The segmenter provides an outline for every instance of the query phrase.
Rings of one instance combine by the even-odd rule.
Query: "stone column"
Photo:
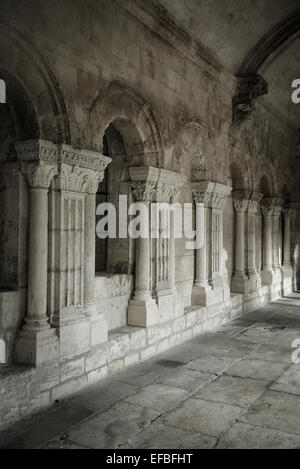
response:
[[[231,291],[238,293],[244,293],[247,291],[248,283],[247,284],[248,278],[246,274],[246,261],[245,257],[246,249],[246,239],[245,234],[246,216],[246,212],[248,208],[249,204],[249,194],[240,193],[233,192],[233,196],[234,198],[233,202],[236,215],[235,228],[235,249],[234,253],[235,265],[234,272],[231,284]]]
[[[60,340],[60,354],[63,359],[70,357],[75,353],[84,353],[92,347],[101,344],[107,340],[107,326],[103,315],[98,313],[95,303],[95,232],[96,210],[95,202],[97,189],[99,182],[103,177],[104,170],[111,159],[100,154],[86,150],[72,148],[68,145],[59,145],[59,173],[53,182],[51,194],[50,250],[51,254],[49,297],[49,308],[51,312],[53,325],[58,328]]]
[[[15,346],[15,357],[18,363],[34,365],[38,366],[53,360],[57,354],[57,339],[54,331],[50,329],[49,319],[47,315],[47,280],[48,258],[48,190],[53,178],[58,171],[57,164],[57,147],[50,142],[38,140],[17,143],[16,147],[19,157],[21,169],[27,180],[30,193],[29,222],[28,272],[28,298],[27,311],[24,325],[17,338]]]
[[[151,261],[150,238],[150,228],[148,232],[148,238],[136,238],[136,251],[135,274],[135,287],[133,299],[130,301],[128,311],[128,324],[134,326],[147,327],[158,323],[158,311],[156,301],[152,298],[151,285]],[[132,182],[132,192],[136,201],[144,205],[148,213],[148,217],[150,217],[150,202],[152,201],[155,188],[155,183],[147,178],[148,174],[146,172],[145,180]]]
[[[195,202],[203,206],[199,209],[197,223],[203,224],[203,244],[200,248],[196,250],[196,276],[194,286],[192,292],[192,304],[207,306],[227,300],[229,296],[229,289],[225,279],[223,245],[223,211],[226,199],[231,191],[231,187],[208,181],[199,181],[191,184]]]
[[[248,218],[247,222],[248,240],[248,265],[249,287],[249,291],[255,291],[261,287],[261,279],[257,269],[256,262],[256,220],[258,209],[258,204],[262,197],[262,194],[254,192],[252,192],[249,201],[247,214]]]
[[[129,169],[133,196],[135,200],[145,206],[149,218],[149,238],[136,238],[136,254],[135,287],[134,297],[130,302],[128,312],[128,324],[133,325],[147,327],[158,322],[162,323],[182,314],[184,311],[180,297],[176,292],[175,277],[175,245],[174,232],[175,214],[171,209],[171,204],[187,178],[172,171],[149,167],[134,167]],[[169,229],[167,234],[163,232],[164,221]],[[155,203],[155,210],[150,206]],[[154,237],[153,228],[156,228]]]
[[[293,287],[293,270],[291,260],[291,216],[293,211],[291,207],[283,207],[283,219],[284,223],[283,232],[283,263],[282,267],[283,279],[283,287],[284,293],[288,293],[292,291]]]
[[[291,267],[290,243],[291,235],[290,225],[291,223],[291,217],[292,209],[288,207],[283,208],[284,224],[284,231],[283,236],[284,234],[283,251],[283,266],[289,268]]]
[[[202,244],[196,251],[195,274],[195,279],[192,291],[192,305],[206,305],[208,296],[212,293],[212,288],[208,281],[208,267],[209,245],[209,215],[211,196],[212,198],[211,192],[202,190],[203,189],[202,184],[192,183],[192,188],[193,196],[196,206],[200,206],[198,210],[196,208],[196,223],[199,227],[203,236]]]
[[[274,205],[274,199],[270,198],[263,198],[261,209],[263,217],[263,259],[261,276],[262,278],[262,283],[265,285],[272,285],[274,277],[273,264],[272,247],[273,243],[272,238],[273,231],[272,229],[273,225]]]
[[[275,206],[274,205],[273,226],[274,226],[273,233],[273,269],[278,272],[281,268],[279,254],[279,248],[280,250],[279,244],[280,226],[279,228],[280,216],[282,211],[282,207],[280,203],[280,199],[278,199]],[[279,279],[277,280],[280,280],[280,276]]]

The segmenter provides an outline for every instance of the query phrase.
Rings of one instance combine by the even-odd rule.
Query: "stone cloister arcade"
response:
[[[54,60],[44,58],[39,47],[1,19],[0,26],[0,76],[6,79],[8,103],[1,108],[0,186],[1,196],[0,215],[1,229],[0,252],[0,359],[9,369],[3,392],[9,392],[9,404],[0,403],[1,425],[6,426],[31,412],[137,362],[142,361],[297,289],[299,212],[300,207],[293,164],[288,161],[297,155],[293,138],[277,123],[265,130],[265,121],[272,118],[257,100],[257,113],[240,126],[234,126],[223,108],[215,102],[209,112],[184,111],[169,124],[169,107],[160,108],[152,94],[118,76],[117,69],[107,75],[84,111],[72,104],[72,96],[62,92],[64,87],[62,70],[49,65]],[[139,202],[148,208],[152,202],[193,204],[193,221],[203,228],[203,244],[196,250],[186,250],[186,239],[144,238],[133,239],[118,237],[100,245],[96,235],[96,208],[104,193],[106,201],[113,202],[119,215],[119,195],[126,195],[128,203]],[[223,92],[230,113],[236,77],[210,68],[215,90],[213,100]],[[280,127],[281,137],[274,153],[272,143]],[[80,113],[85,117],[75,122]],[[89,99],[89,89],[83,91]],[[105,192],[101,188],[105,177]]]

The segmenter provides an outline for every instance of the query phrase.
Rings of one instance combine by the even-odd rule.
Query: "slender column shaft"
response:
[[[284,244],[283,261],[283,265],[285,266],[289,266],[291,265],[290,254],[290,213],[285,211],[284,212]]]
[[[196,210],[197,222],[201,234],[201,238],[200,242],[201,246],[196,251],[196,267],[195,286],[207,286],[207,209],[204,204]]]
[[[272,269],[272,215],[266,214],[264,214],[264,218],[263,239],[263,270],[267,271],[271,271]]]
[[[176,287],[175,264],[175,258],[176,254],[175,245],[175,215],[174,210],[170,210],[170,228],[169,249],[169,286],[172,291],[176,291]]]
[[[50,327],[47,321],[47,266],[48,244],[48,198],[47,200],[48,189],[42,188],[30,188],[30,214],[29,237],[28,268],[28,304],[27,315],[25,321],[24,330],[39,330]]]
[[[244,212],[237,212],[236,217],[236,225],[235,248],[235,269],[236,273],[244,273],[245,269],[245,216]]]
[[[135,287],[135,292],[134,299],[144,301],[151,299],[150,290],[150,242],[149,237],[145,238],[140,237],[136,239],[136,264]],[[149,201],[142,201],[146,206],[149,215]]]
[[[94,193],[86,195],[85,202],[85,248],[84,267],[85,271],[84,280],[84,289],[85,307],[86,311],[94,312],[95,304],[95,292],[94,288],[95,278],[95,228],[96,206],[96,197]]]

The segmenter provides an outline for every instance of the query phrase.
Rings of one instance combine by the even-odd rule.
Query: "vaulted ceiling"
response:
[[[157,0],[169,13],[177,25],[186,31],[190,36],[212,52],[218,60],[226,69],[235,74],[244,71],[254,71],[258,73],[269,83],[269,94],[261,98],[266,105],[275,111],[295,129],[300,127],[300,104],[296,105],[291,100],[291,84],[294,79],[300,78],[300,0]]]

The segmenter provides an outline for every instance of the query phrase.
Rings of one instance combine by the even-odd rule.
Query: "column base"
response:
[[[249,290],[249,279],[247,275],[242,273],[234,273],[234,274],[231,281],[231,291],[234,293],[247,293]]]
[[[150,299],[145,301],[139,300],[132,300],[129,302],[128,313],[128,325],[142,327],[148,327],[154,325],[158,323],[158,308],[155,299]]]
[[[39,366],[58,360],[59,352],[59,346],[58,337],[55,329],[48,328],[47,330],[37,331],[30,331],[26,330],[19,331],[15,342],[14,355],[16,363],[26,365]]]
[[[224,302],[224,291],[223,287],[219,286],[213,289],[210,285],[202,286],[194,285],[192,292],[191,300],[192,306],[210,306],[215,304]]]

